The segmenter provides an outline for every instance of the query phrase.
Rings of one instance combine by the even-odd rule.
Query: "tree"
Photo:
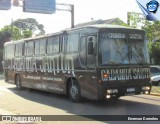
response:
[[[160,30],[159,32],[160,26],[160,22],[153,22],[149,24],[144,26],[143,28],[146,32],[149,42],[148,46],[149,50],[150,57],[152,65],[153,64],[160,64],[160,41],[159,43],[160,39]]]
[[[20,19],[14,21],[14,23],[13,21],[11,25],[13,25],[19,28],[19,30],[20,28],[22,32],[28,30],[30,30],[33,34],[38,35],[40,35],[45,34],[44,27],[43,25],[38,23],[35,19],[31,18],[28,18],[24,19]]]
[[[145,20],[143,15],[139,13],[132,12],[128,12],[127,14],[128,20],[128,24],[130,27],[137,28],[141,28],[141,27],[144,22],[144,20]]]
[[[8,25],[6,26],[5,26],[1,29],[1,33],[4,34],[4,38],[5,36],[8,40],[12,38],[14,40],[18,40],[22,38],[23,38],[20,32],[20,29],[15,26],[11,27],[13,26]]]
[[[33,33],[37,35],[40,35],[45,33],[44,28],[44,26],[43,25],[38,23],[35,19],[29,18],[27,19],[19,19],[13,22],[11,25],[7,25],[3,27],[0,31],[0,63],[2,60],[3,50],[3,46],[5,42],[12,40],[10,39],[14,40],[17,40],[25,38],[27,38],[31,37]],[[1,62],[0,64],[0,67],[2,67]],[[0,71],[2,71],[1,69],[3,68],[0,68]]]
[[[0,31],[0,49],[3,49],[3,46],[5,42],[10,41],[11,37],[11,34],[7,32],[4,32]]]
[[[142,14],[137,13],[133,13],[131,14],[130,15],[130,21],[129,19],[130,23],[131,21],[130,26],[133,27],[137,28],[139,24],[140,26],[141,24],[141,28],[145,30],[147,37],[147,38],[149,42],[148,47],[151,63],[154,62],[153,64],[160,64],[160,41],[159,43],[160,39],[160,30],[159,32],[160,26],[160,22],[153,22],[146,20],[144,16],[142,16]]]
[[[149,42],[148,46],[150,55],[151,63],[158,64],[160,64],[160,42]]]
[[[144,25],[143,29],[146,31],[147,36],[150,42],[151,40],[151,42],[154,41],[159,40],[160,38],[160,30],[159,32],[160,26],[160,22],[153,22],[151,23],[147,24],[149,25]]]
[[[2,69],[4,68],[2,68],[3,54],[3,48],[4,44],[6,41],[10,41],[11,35],[9,32],[4,32],[0,31],[0,72],[4,71]]]
[[[23,38],[28,38],[32,36],[32,31],[30,30],[24,30],[23,33]]]
[[[129,26],[121,20],[122,19],[116,18],[114,22],[112,24],[124,26]]]

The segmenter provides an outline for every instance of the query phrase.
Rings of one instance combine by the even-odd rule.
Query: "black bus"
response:
[[[144,94],[149,94],[151,89],[150,78],[150,74],[149,61],[145,31],[121,26],[109,25],[89,25],[83,27],[64,30],[60,32],[32,38],[8,42],[4,44],[4,63],[5,81],[16,85],[19,90],[24,87],[42,90],[62,94],[68,95],[71,100],[77,102],[83,97],[94,100],[109,99],[117,99],[121,96],[129,95]]]

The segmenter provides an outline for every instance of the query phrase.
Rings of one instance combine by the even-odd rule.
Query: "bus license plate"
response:
[[[135,88],[127,88],[127,92],[131,93],[129,92],[135,92]]]

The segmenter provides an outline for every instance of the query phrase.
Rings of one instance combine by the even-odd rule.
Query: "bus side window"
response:
[[[25,55],[29,55],[27,56],[33,55],[33,43],[35,42],[32,41],[28,41],[30,42],[26,42],[25,45]]]
[[[81,37],[80,46],[80,55],[81,65],[85,67],[86,67],[86,37]]]
[[[87,40],[89,41],[87,41],[88,43],[88,55],[94,55],[96,52],[96,37],[94,36],[89,36]]]
[[[73,34],[68,34],[67,45],[66,47],[67,49],[68,54],[70,52],[78,52],[78,48],[79,38],[79,34],[77,33]]]
[[[5,48],[4,46],[4,52],[5,58],[8,58],[8,52],[9,50],[7,45]]]
[[[52,37],[48,38],[47,51],[47,53],[55,53],[53,54],[59,53],[59,36],[54,36],[56,37]]]
[[[15,55],[14,56],[15,45],[10,45],[8,49],[8,57],[9,59],[13,59]]]
[[[22,44],[16,44],[15,49],[15,56],[22,56]]]
[[[40,53],[40,42],[37,40],[35,40],[35,55],[41,54]]]
[[[96,38],[98,37],[94,36],[88,36],[87,39],[87,65],[90,66],[95,66],[96,62]]]
[[[65,53],[66,52],[66,48],[67,36],[68,35],[64,34],[61,36],[61,43],[60,41],[61,44],[60,49],[62,53]]]
[[[40,39],[39,43],[40,41],[40,49],[39,50],[41,55],[46,53],[46,39]]]
[[[93,55],[93,42],[89,42],[88,45],[88,53],[89,55]]]

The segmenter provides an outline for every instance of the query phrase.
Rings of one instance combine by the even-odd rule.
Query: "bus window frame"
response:
[[[61,50],[60,49],[60,36],[58,35],[56,36],[52,36],[47,38],[46,43],[46,54],[59,54]],[[58,41],[58,50],[59,51],[55,52],[54,51],[53,47],[54,48],[53,46],[55,46],[54,42],[55,42]],[[49,42],[49,39],[53,39],[51,40],[52,44],[51,52],[48,52],[48,48],[49,44],[48,46]],[[57,39],[53,40],[55,39],[53,38],[58,38],[58,40]]]
[[[66,48],[65,49],[66,49],[66,53],[78,53],[79,51],[80,34],[77,32],[67,34],[67,40],[65,40],[66,42],[65,46]],[[76,39],[77,40],[77,49],[75,51],[70,51],[70,49],[68,50],[68,44],[70,43],[71,45],[73,42],[74,41],[73,36],[70,35],[77,35],[77,39]],[[68,42],[69,41],[69,37],[71,37],[71,40],[70,41],[72,40],[72,42]],[[74,46],[74,45],[73,46]],[[73,47],[74,48],[74,47]]]
[[[25,41],[25,45],[24,48],[25,46],[24,51],[25,51],[24,54],[26,56],[33,56],[34,54],[34,40],[28,40],[30,41]],[[28,54],[28,51],[31,51],[29,50],[28,49],[28,43],[32,43],[32,54]],[[26,47],[26,45],[27,45],[27,46]]]
[[[15,44],[15,54],[14,55],[15,57],[20,57],[20,56],[23,56],[23,43]],[[17,46],[18,46],[18,51],[17,51]],[[21,52],[20,52],[20,49],[21,49]],[[20,47],[22,47],[20,48]],[[21,54],[20,54],[21,53]]]

